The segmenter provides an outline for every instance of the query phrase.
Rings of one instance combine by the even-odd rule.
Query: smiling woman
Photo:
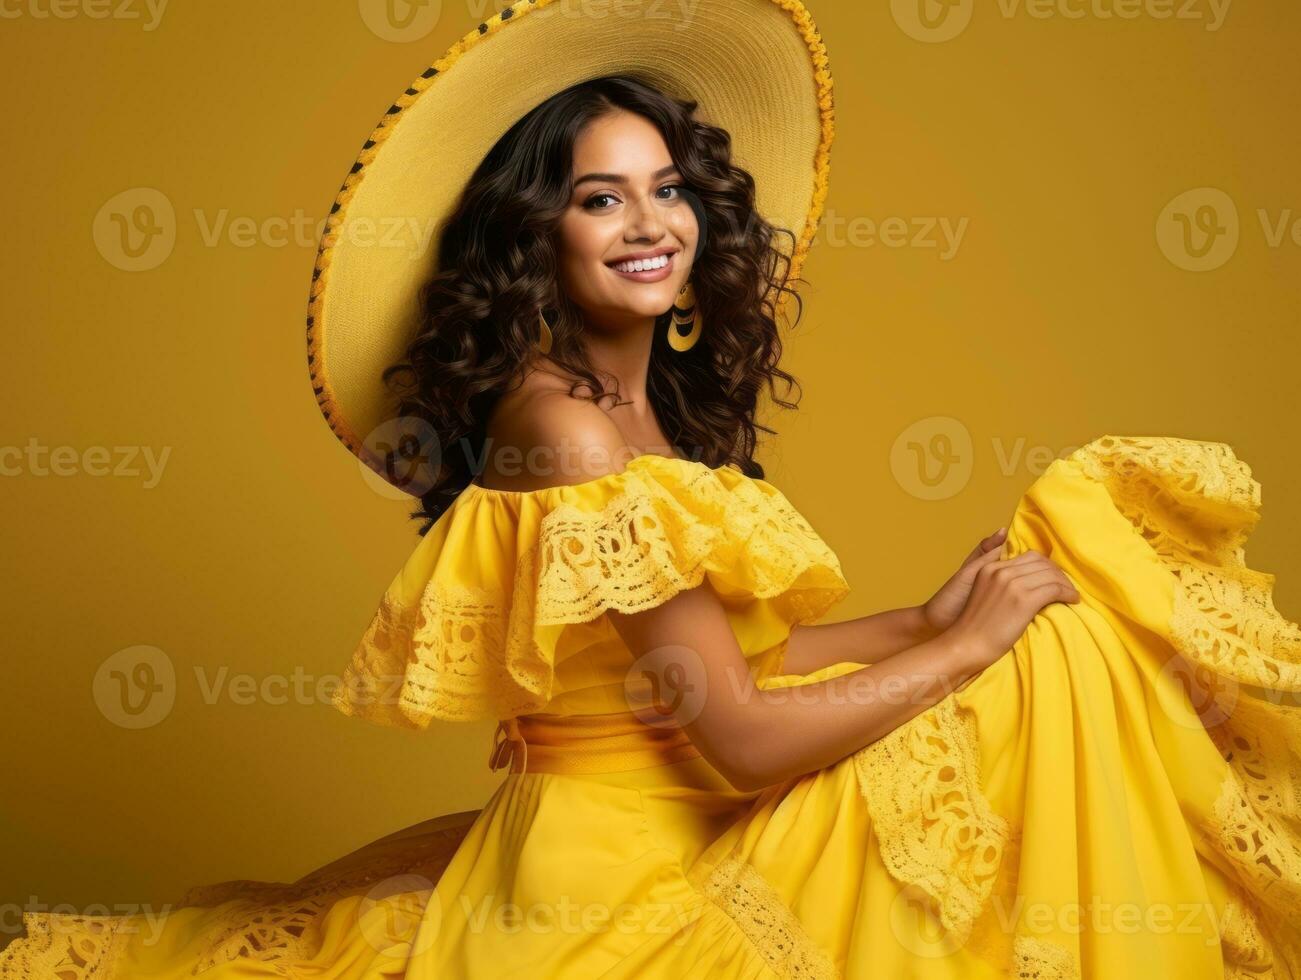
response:
[[[312,279],[308,355],[319,405],[343,442],[398,487],[419,491],[423,533],[384,593],[331,698],[344,715],[415,733],[439,721],[498,721],[488,766],[510,770],[481,810],[415,824],[290,883],[228,881],[195,889],[162,917],[23,915],[28,934],[0,957],[0,979],[223,977],[810,980],[1081,980],[1086,977],[1301,978],[1301,629],[1273,608],[1270,576],[1246,566],[1243,544],[1258,515],[1261,487],[1227,445],[1172,437],[1101,437],[1053,464],[926,603],[835,623],[819,623],[850,591],[836,553],[754,459],[759,396],[781,379],[778,321],[823,208],[831,134],[831,81],[821,41],[798,0],[693,0],[689,23],[576,11],[536,18],[547,0],[522,0],[488,22],[408,87],[364,148],[340,194]],[[430,265],[349,240],[344,223],[406,212],[443,229]],[[843,459],[823,458],[816,481],[854,481]],[[416,425],[415,438],[389,439],[391,414]]]
[[[631,439],[643,433],[658,445],[686,445],[694,457],[714,466],[731,461],[756,476],[754,402],[765,383],[779,403],[775,382],[795,383],[779,366],[778,304],[791,290],[792,259],[775,246],[783,234],[793,242],[795,233],[772,226],[757,213],[753,177],[731,162],[729,134],[694,117],[695,102],[673,98],[632,76],[611,76],[583,82],[553,96],[518,120],[486,154],[447,220],[439,244],[441,270],[423,287],[420,330],[385,375],[397,396],[399,417],[420,420],[439,436],[441,470],[419,487],[424,517],[431,523],[481,468],[502,469],[487,438],[488,421],[517,387],[527,394],[537,372],[562,380],[569,395],[601,404]],[[627,369],[649,351],[649,377]]]

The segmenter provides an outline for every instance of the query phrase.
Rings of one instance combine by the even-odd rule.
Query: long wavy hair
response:
[[[789,283],[790,258],[775,246],[775,235],[795,233],[769,225],[756,211],[754,177],[732,162],[729,132],[693,118],[697,102],[673,98],[632,74],[618,74],[585,81],[556,94],[524,115],[499,139],[475,171],[439,235],[438,270],[420,290],[421,327],[401,361],[386,368],[382,379],[397,395],[400,415],[431,425],[440,449],[437,468],[411,517],[425,519],[422,536],[475,476],[471,461],[483,459],[487,420],[496,401],[522,379],[539,351],[539,310],[558,309],[549,359],[575,378],[569,394],[597,401],[619,397],[617,378],[598,377],[584,349],[581,311],[558,289],[557,225],[572,200],[572,162],[575,142],[588,123],[618,109],[637,113],[658,127],[683,180],[684,196],[692,199],[705,241],[692,267],[692,282],[705,329],[688,352],[673,351],[666,340],[671,310],[660,316],[650,356],[647,393],[658,422],[681,454],[715,467],[734,462],[748,475],[762,479],[763,467],[753,459],[757,431],[774,432],[754,419],[760,391],[766,384],[776,405],[797,407],[799,381],[781,369],[777,311],[782,293],[793,294],[799,318],[803,305]],[[776,394],[779,378],[797,397],[791,401]]]

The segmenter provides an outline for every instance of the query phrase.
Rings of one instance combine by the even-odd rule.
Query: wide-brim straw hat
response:
[[[478,26],[417,77],[390,107],[354,162],[330,211],[314,269],[307,323],[309,372],[320,409],[337,437],[380,476],[410,492],[385,465],[388,438],[374,438],[396,414],[395,397],[382,381],[382,369],[402,359],[420,327],[419,288],[437,271],[437,238],[464,187],[490,148],[518,119],[551,96],[583,80],[621,72],[633,72],[673,96],[698,101],[697,117],[732,134],[733,161],[756,178],[756,209],[768,223],[795,233],[795,242],[780,234],[772,244],[790,257],[790,278],[797,277],[818,225],[826,194],[833,126],[832,82],[825,46],[807,9],[797,0],[694,0],[690,3],[631,0],[521,0]]]

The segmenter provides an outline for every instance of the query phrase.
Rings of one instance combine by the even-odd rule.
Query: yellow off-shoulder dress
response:
[[[847,662],[804,677],[782,673],[791,627],[819,619],[849,591],[836,556],[775,486],[727,468],[649,454],[588,483],[520,493],[468,487],[421,541],[391,586],[347,669],[336,707],[376,723],[422,729],[433,719],[500,719],[491,763],[510,770],[482,810],[436,818],[375,842],[291,884],[233,881],[194,889],[162,919],[25,914],[26,935],[0,954],[1,978],[493,978],[754,978],[994,978],[1301,978],[1301,630],[1273,607],[1273,576],[1247,567],[1242,546],[1259,517],[1260,485],[1227,445],[1169,437],[1102,437],[1052,464],[1022,495],[1009,524],[1007,556],[1032,548],[1051,556],[1079,586],[1080,603],[1047,605],[1006,655],[934,706],[833,766],[753,793],[734,790],[675,727],[645,710],[654,699],[604,612],[641,610],[705,581],[719,595],[760,687],[790,687],[861,667]]]

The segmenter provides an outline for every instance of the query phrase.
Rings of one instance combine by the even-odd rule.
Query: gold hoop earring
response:
[[[703,329],[703,323],[697,307],[694,288],[689,278],[680,291],[671,311],[671,319],[667,333],[667,339],[672,349],[681,352],[691,349],[699,339]],[[691,328],[685,335],[681,331],[685,326]]]
[[[550,328],[546,320],[543,309],[539,308],[540,339],[537,345],[542,354],[548,354],[552,348],[553,336]]]

